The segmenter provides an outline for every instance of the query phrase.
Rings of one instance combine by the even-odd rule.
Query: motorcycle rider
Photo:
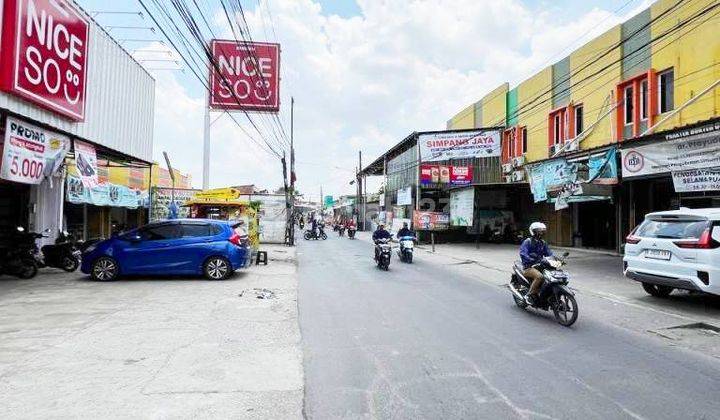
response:
[[[402,237],[410,236],[414,237],[415,233],[410,229],[407,222],[404,222],[402,228],[398,231],[396,235],[398,239]]]
[[[385,231],[385,226],[384,224],[380,224],[377,229],[373,233],[373,234],[372,238],[374,242],[381,239],[388,239],[392,238],[392,236],[386,229]],[[379,250],[377,246],[375,248],[375,258],[377,261],[379,254],[378,256],[378,252]]]
[[[317,219],[313,217],[312,220],[311,229],[312,227],[312,233],[316,238],[318,235],[318,224]]]
[[[526,296],[526,300],[528,304],[532,304],[537,297],[540,288],[543,282],[543,276],[541,272],[533,266],[541,262],[544,257],[552,256],[553,254],[543,237],[547,230],[546,224],[539,222],[533,222],[530,226],[529,230],[531,236],[523,241],[520,247],[520,255],[524,271],[523,274],[531,283],[531,287]]]

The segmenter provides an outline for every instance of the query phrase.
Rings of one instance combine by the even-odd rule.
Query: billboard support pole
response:
[[[203,145],[203,173],[202,186],[203,190],[209,190],[210,152],[210,118],[209,97],[210,93],[208,89],[206,93],[206,101],[204,105],[204,122]]]

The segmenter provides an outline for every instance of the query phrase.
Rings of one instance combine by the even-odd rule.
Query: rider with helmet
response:
[[[546,242],[542,239],[547,230],[546,224],[539,222],[535,222],[530,225],[529,231],[531,236],[523,241],[520,247],[520,255],[524,271],[523,274],[531,283],[530,289],[526,296],[527,303],[531,304],[536,297],[543,282],[543,276],[541,272],[533,266],[541,262],[544,257],[552,256],[553,254]]]

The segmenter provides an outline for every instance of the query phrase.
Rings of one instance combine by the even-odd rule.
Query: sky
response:
[[[413,131],[444,129],[447,119],[505,81],[512,86],[562,58],[576,48],[648,6],[651,0],[554,0],[242,0],[254,39],[281,43],[281,112],[279,116],[289,133],[290,97],[295,97],[295,131],[297,188],[306,198],[318,200],[321,187],[325,195],[354,194],[354,186],[348,184],[354,177],[359,149],[366,165]],[[202,186],[203,86],[181,62],[184,71],[160,69],[177,66],[173,63],[146,60],[179,59],[173,51],[159,42],[125,41],[121,44],[150,70],[156,80],[156,97],[154,139],[154,160],[162,162],[162,151],[167,151],[175,168],[192,175],[194,187]],[[282,185],[281,163],[255,145],[227,116],[212,114],[210,187],[251,184],[272,190]],[[100,13],[94,18],[118,39],[164,39],[157,27],[154,33],[147,29],[118,29],[113,26],[155,27],[149,16]],[[88,12],[142,11],[137,0],[115,0],[110,7],[102,0],[77,0]],[[219,37],[232,37],[218,0],[203,0],[211,24]],[[272,131],[266,117],[252,116],[264,130]],[[378,190],[380,178],[368,182],[368,192]],[[247,119],[240,113],[235,118],[248,127]]]

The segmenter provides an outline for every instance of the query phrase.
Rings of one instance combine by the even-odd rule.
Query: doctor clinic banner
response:
[[[211,45],[213,64],[210,80],[211,85],[210,100],[209,106],[213,109],[278,112],[280,104],[279,99],[279,87],[280,45],[272,43],[250,42],[245,42],[233,40],[212,40]]]
[[[459,132],[444,132],[425,134],[421,134],[418,139],[418,143],[420,147],[421,160],[429,162],[468,158],[499,157],[501,153],[500,138],[500,132],[496,130],[490,131],[479,131]]]
[[[88,56],[89,22],[85,15],[74,7],[73,2],[68,0],[0,0],[0,5],[4,4],[0,53],[0,84],[3,90],[23,98],[75,121],[83,121],[85,116],[85,97]]]
[[[70,141],[68,137],[41,128],[11,117],[7,117],[2,155],[2,165],[0,169],[0,177],[11,181],[28,184],[39,184],[46,177],[55,173],[62,163],[69,146]]]

